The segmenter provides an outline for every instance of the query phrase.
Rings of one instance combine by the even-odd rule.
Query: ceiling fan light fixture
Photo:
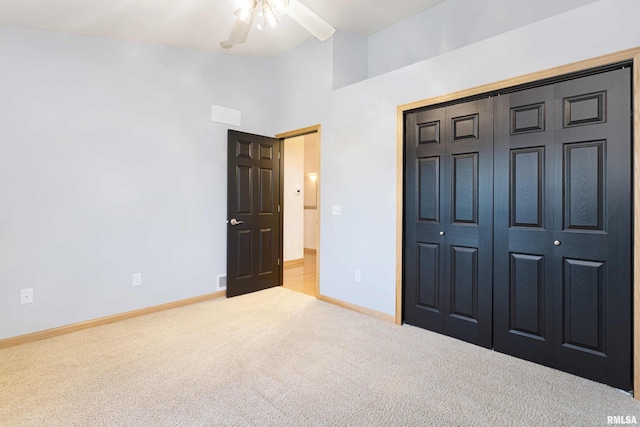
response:
[[[228,39],[220,43],[222,48],[229,49],[236,44],[245,43],[249,34],[250,30],[254,23],[260,31],[268,27],[273,28],[280,22],[278,17],[285,13],[291,18],[320,40],[323,41],[332,36],[335,31],[333,27],[297,0],[236,0],[238,8],[235,12],[237,18],[228,38]]]
[[[238,18],[247,23],[250,23],[252,14],[252,9],[250,8],[248,9],[237,9],[235,14],[239,17]]]
[[[272,12],[276,14],[277,15],[282,15],[286,10],[289,4],[289,0],[270,0],[269,3],[270,3]]]
[[[256,27],[260,30],[267,28],[275,28],[279,22],[278,15],[280,10],[283,14],[289,0],[256,0],[251,10],[251,17],[255,12]],[[284,8],[281,6],[285,5]]]
[[[278,16],[284,14],[291,0],[236,0],[237,8],[235,12],[239,19],[250,25],[255,18],[256,22],[256,26],[260,31],[267,27],[275,28],[279,22]]]
[[[269,27],[274,28],[276,27],[279,21],[278,20],[275,14],[270,10],[266,10],[265,12],[264,10],[264,20],[268,23]]]

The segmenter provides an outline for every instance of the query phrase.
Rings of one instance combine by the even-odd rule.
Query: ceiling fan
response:
[[[285,13],[303,27],[320,40],[324,41],[334,34],[335,29],[320,17],[297,0],[235,0],[239,8],[234,12],[237,17],[234,25],[227,40],[220,43],[223,48],[227,49],[231,48],[236,44],[244,43],[254,22],[259,30],[269,27],[273,28],[279,23],[279,16]]]

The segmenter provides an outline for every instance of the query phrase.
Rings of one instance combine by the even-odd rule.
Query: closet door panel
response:
[[[444,320],[444,334],[487,347],[492,347],[492,311],[493,189],[493,98],[487,98],[446,107],[445,142],[446,140],[445,175],[445,226],[443,230],[445,236],[444,294],[446,313]]]
[[[605,311],[605,279],[606,273],[605,262],[596,262],[574,259],[564,258],[562,287],[563,301],[562,310],[564,314],[562,333],[563,337],[563,345],[579,351],[591,353],[606,357],[606,350],[605,346],[606,330],[604,315]]]
[[[444,292],[443,288],[444,264],[444,237],[439,234],[444,228],[444,206],[446,198],[444,183],[445,144],[444,138],[445,116],[444,109],[433,109],[410,113],[406,116],[405,129],[405,165],[404,282],[404,319],[406,323],[414,325],[437,332],[443,332],[444,314]]]
[[[556,368],[627,390],[631,390],[631,317],[632,297],[630,271],[631,261],[631,148],[630,69],[621,69],[556,84],[554,88],[556,103],[561,111],[561,123],[556,133],[555,144],[555,155],[559,160],[555,165],[556,184],[555,203],[554,258],[555,280],[555,352]]]
[[[510,227],[518,227],[541,228],[543,224],[543,212],[544,208],[543,199],[544,194],[545,146],[534,146],[521,149],[510,149],[510,156],[509,183],[511,192],[510,203]]]
[[[472,153],[457,154],[451,155],[451,173],[452,177],[451,188],[452,217],[451,219],[453,224],[461,224],[478,225],[478,152],[470,152]]]
[[[537,340],[545,340],[546,333],[545,314],[545,260],[544,256],[510,253],[509,297],[509,318],[510,332],[516,334]]]
[[[451,316],[473,323],[478,323],[478,261],[477,257],[478,253],[478,249],[472,248],[451,246],[450,262],[451,268]]]
[[[552,87],[541,87],[499,96],[495,106],[495,180],[494,295],[494,348],[498,351],[549,366],[553,365],[553,233],[553,179],[554,151],[553,147],[554,107]]]
[[[437,313],[441,312],[440,296],[440,245],[436,244],[422,243],[417,244],[418,249],[417,264],[417,287],[416,306]]]

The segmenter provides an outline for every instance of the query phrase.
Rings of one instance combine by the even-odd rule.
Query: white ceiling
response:
[[[246,43],[229,50],[222,49],[219,43],[227,38],[235,20],[235,0],[0,0],[0,25],[55,31],[126,40],[192,48],[215,52],[267,56],[276,55],[297,45],[310,37],[309,33],[286,15],[282,16],[280,25],[274,29],[259,31],[253,27]],[[299,0],[305,5],[337,29],[365,35],[369,35],[438,4],[444,0]]]

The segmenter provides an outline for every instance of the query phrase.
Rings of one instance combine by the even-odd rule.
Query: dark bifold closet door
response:
[[[496,350],[547,365],[626,390],[631,390],[631,226],[630,183],[631,170],[630,69],[622,69],[496,97],[495,109],[495,221],[494,344]]]
[[[409,113],[406,117],[405,226],[404,303],[405,322],[487,347],[492,346],[492,273],[493,143],[492,98],[487,98],[452,106]]]

